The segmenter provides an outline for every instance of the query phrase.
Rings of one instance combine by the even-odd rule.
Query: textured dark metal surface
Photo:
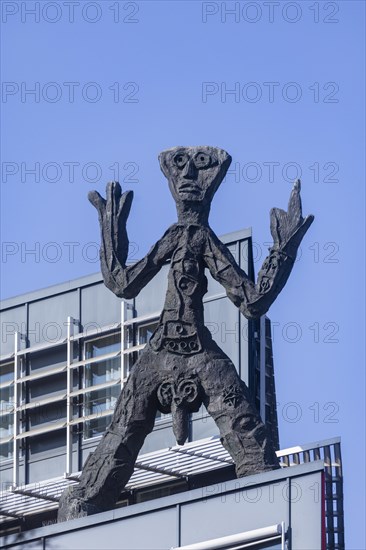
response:
[[[78,486],[67,489],[60,499],[59,522],[111,509],[132,474],[137,456],[146,436],[152,431],[157,410],[172,413],[174,432],[178,443],[183,444],[188,436],[188,415],[203,403],[219,428],[222,443],[234,460],[238,477],[274,469],[279,467],[272,442],[251,400],[247,387],[239,377],[233,364],[213,340],[204,323],[202,299],[208,289],[205,268],[223,285],[230,299],[248,319],[256,319],[266,312],[285,284],[293,266],[299,244],[313,220],[313,216],[302,217],[299,180],[294,184],[287,212],[274,207],[271,212],[271,231],[274,242],[254,284],[240,268],[227,248],[207,224],[211,201],[231,162],[231,157],[220,148],[202,147],[176,147],[159,154],[160,164],[177,206],[178,222],[171,226],[145,257],[134,265],[126,266],[128,247],[126,224],[133,196],[131,190],[123,193],[118,182],[108,183],[106,200],[95,191],[89,194],[89,199],[98,211],[101,230],[101,267],[105,284],[116,296],[133,299],[155,275],[166,261],[170,260],[167,295],[158,326],[132,370],[117,403],[112,420],[96,450],[88,457]]]

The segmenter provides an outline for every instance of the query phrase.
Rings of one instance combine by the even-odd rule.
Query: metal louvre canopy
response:
[[[125,491],[144,490],[156,486],[182,481],[189,481],[198,475],[232,466],[233,461],[228,453],[222,446],[219,436],[214,436],[209,438],[189,443],[183,446],[176,446],[142,455],[137,460],[134,472],[129,482],[125,487]],[[342,466],[340,448],[340,437],[278,451],[276,451],[282,468],[290,467],[320,459],[324,461],[324,466],[326,478],[326,520],[327,549],[334,547],[334,537],[337,536],[339,548],[343,548],[343,501]],[[0,495],[0,523],[5,527],[6,522],[13,522],[17,519],[22,520],[28,517],[57,509],[60,496],[66,487],[77,484],[81,471],[66,477],[60,477],[3,491]],[[333,515],[337,515],[337,528],[334,526]],[[336,502],[337,514],[333,510],[333,502]]]
[[[126,491],[130,491],[182,480],[186,480],[196,475],[231,465],[233,462],[230,456],[222,446],[219,437],[213,437],[181,446],[177,446],[142,455],[137,460],[133,474],[125,488]],[[0,494],[0,519],[1,523],[17,518],[21,518],[35,514],[52,510],[57,508],[60,495],[67,486],[76,484],[82,472],[77,472],[68,477],[61,477],[4,491]]]

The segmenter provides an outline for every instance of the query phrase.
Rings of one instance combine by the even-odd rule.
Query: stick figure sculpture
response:
[[[294,184],[287,212],[277,208],[271,209],[271,231],[274,242],[254,284],[238,266],[231,254],[208,225],[208,217],[213,196],[228,170],[232,158],[223,149],[203,147],[176,147],[160,153],[159,162],[177,206],[178,222],[170,227],[143,259],[132,265],[126,266],[128,247],[126,224],[133,196],[131,191],[122,193],[120,185],[114,182],[108,184],[106,201],[96,191],[89,193],[89,199],[98,211],[101,230],[101,267],[105,285],[118,297],[132,299],[154,277],[165,263],[170,260],[166,300],[157,328],[133,368],[117,402],[112,420],[95,451],[89,456],[84,466],[79,485],[65,490],[60,499],[59,522],[112,509],[132,473],[137,456],[147,435],[152,431],[157,410],[172,413],[174,434],[179,445],[187,439],[189,413],[197,411],[203,403],[219,428],[222,443],[234,460],[238,477],[274,469],[279,467],[272,443],[250,397],[247,386],[239,377],[233,364],[213,340],[209,331],[204,325],[203,298],[207,290],[206,268],[226,290],[228,297],[248,319],[257,319],[266,312],[285,284],[293,266],[299,244],[313,220],[313,216],[302,217],[299,180]]]

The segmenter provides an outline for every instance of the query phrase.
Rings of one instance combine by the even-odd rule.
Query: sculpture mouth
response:
[[[183,185],[179,186],[178,192],[181,193],[191,193],[197,195],[201,194],[201,190],[197,187],[191,184],[181,184]]]

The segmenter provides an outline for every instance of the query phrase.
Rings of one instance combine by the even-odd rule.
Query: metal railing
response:
[[[279,451],[276,453],[283,467],[290,467],[294,465],[320,460],[324,461],[325,492],[326,543],[328,550],[343,550],[345,546],[344,533],[343,487],[343,479],[340,438],[334,438],[326,441],[316,442]]]

